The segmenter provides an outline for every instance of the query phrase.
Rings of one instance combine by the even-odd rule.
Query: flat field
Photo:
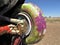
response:
[[[33,45],[60,45],[60,18],[46,18],[46,22],[47,30],[45,35],[41,41],[36,44]]]

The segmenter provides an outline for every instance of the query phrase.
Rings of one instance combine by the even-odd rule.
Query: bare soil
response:
[[[33,45],[60,45],[60,22],[47,22],[47,30],[45,35],[41,41],[36,44]]]

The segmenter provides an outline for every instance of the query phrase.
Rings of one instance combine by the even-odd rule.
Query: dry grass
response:
[[[46,22],[60,22],[60,18],[46,18]]]

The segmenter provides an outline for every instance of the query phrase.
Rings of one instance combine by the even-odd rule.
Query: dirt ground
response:
[[[41,41],[36,44],[33,45],[60,45],[60,22],[47,22],[47,29],[46,33],[44,37]]]

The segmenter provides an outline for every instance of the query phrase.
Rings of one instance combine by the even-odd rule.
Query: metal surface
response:
[[[18,24],[21,28],[22,31],[26,36],[29,35],[30,32],[32,27],[31,26],[31,21],[28,16],[23,13],[19,13],[18,17],[22,22],[23,23],[18,23]],[[20,16],[20,17],[19,18],[19,16]]]

